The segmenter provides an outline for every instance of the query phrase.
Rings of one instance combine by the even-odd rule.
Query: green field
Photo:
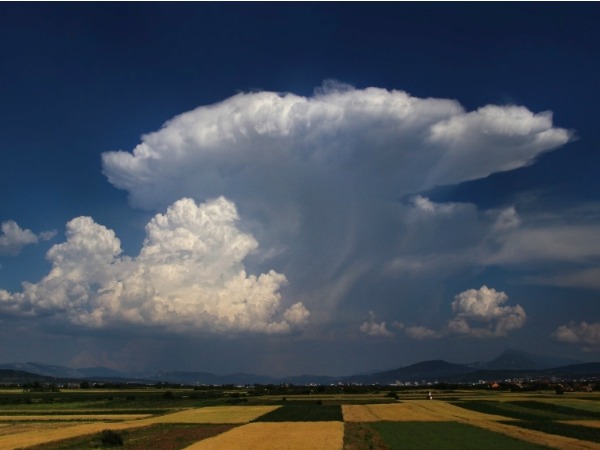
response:
[[[486,401],[468,401],[466,402],[457,402],[456,405],[471,410],[489,414],[501,415],[510,418],[528,421],[535,421],[550,420],[554,421],[561,420],[574,420],[595,419],[590,412],[568,408],[569,412],[565,412],[566,408],[551,403],[533,402],[508,402]]]
[[[325,405],[317,403],[308,404],[302,403],[297,404],[291,403],[283,406],[254,420],[257,422],[287,422],[310,421],[343,421],[343,418],[340,405]]]
[[[521,450],[531,450],[543,448],[547,448],[505,436],[501,434],[489,431],[466,424],[453,422],[377,422],[368,425],[379,434],[390,450],[408,449],[481,450],[504,450],[508,449]]]
[[[600,443],[600,428],[568,423],[570,421],[585,421],[596,422],[600,420],[600,403],[597,397],[591,397],[587,399],[570,400],[565,403],[561,397],[552,402],[547,399],[540,401],[526,399],[506,401],[475,401],[455,402],[456,405],[467,409],[483,413],[498,415],[517,420],[503,423],[515,426],[550,434],[568,437],[587,441]]]

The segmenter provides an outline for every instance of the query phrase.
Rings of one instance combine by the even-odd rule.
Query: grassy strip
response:
[[[122,437],[125,445],[118,447],[125,450],[177,450],[185,448],[195,442],[215,436],[231,429],[234,425],[163,424],[156,424],[151,426],[118,432]],[[92,448],[102,448],[101,436],[96,434],[28,447],[27,450],[78,450]]]
[[[600,412],[578,409],[571,407],[559,405],[553,403],[521,400],[522,401],[512,401],[507,403],[535,410],[554,413],[571,418],[575,420],[591,420],[600,418]]]
[[[479,450],[484,448],[488,450],[504,450],[508,448],[512,450],[530,450],[546,448],[532,443],[515,439],[508,436],[461,423],[453,422],[375,422],[368,425],[380,435],[391,450],[410,448],[416,450],[421,449],[428,450],[434,448],[442,448],[446,450]]]
[[[558,422],[540,421],[512,421],[510,422],[502,422],[510,425],[555,435],[563,436],[593,442],[600,443],[600,428],[587,427],[582,425],[577,425]]]
[[[343,421],[343,418],[340,405],[303,404],[289,403],[254,420],[254,422],[288,422],[299,421],[303,422],[312,421]]]

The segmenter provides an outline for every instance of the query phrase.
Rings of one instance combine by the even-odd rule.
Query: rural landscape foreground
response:
[[[279,385],[227,386],[178,386],[166,384],[150,386],[86,385],[59,388],[36,383],[26,386],[5,386],[0,392],[0,449],[72,450],[110,447],[141,450],[212,449],[425,449],[532,449],[547,448],[570,449],[600,449],[600,394],[595,385],[572,391],[541,385],[520,389],[515,385],[493,383],[467,386],[438,385],[425,387],[389,386],[301,386]]]

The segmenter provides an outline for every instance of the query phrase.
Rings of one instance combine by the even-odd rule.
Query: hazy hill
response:
[[[506,369],[527,370],[533,369],[538,370],[546,369],[580,363],[579,361],[572,359],[554,357],[534,354],[528,352],[511,349],[507,349],[496,358],[486,363],[480,363],[479,368],[489,370],[502,370]]]
[[[118,377],[126,377],[130,375],[120,371],[103,367],[91,367],[85,368],[77,369],[77,372],[81,373],[81,376],[85,378],[94,378],[101,377],[105,378]]]
[[[31,362],[27,362],[23,363],[10,363],[0,364],[0,369],[20,371],[44,376],[60,378],[83,378],[84,376],[78,369],[74,369],[62,366],[53,365]]]
[[[183,371],[162,371],[147,377],[158,382],[178,383],[185,384],[214,385],[239,384],[243,385],[248,384],[271,384],[280,382],[276,379],[268,376],[243,373],[220,375],[207,372]]]
[[[141,375],[130,374],[102,367],[82,368],[76,369],[65,367],[31,362],[23,363],[0,364],[0,384],[27,383],[35,381],[54,382],[69,380],[78,381],[88,380],[93,381],[122,383],[127,382],[150,383],[166,382],[191,385],[196,384],[214,385],[239,384],[279,384],[286,383],[298,385],[318,384],[323,385],[338,383],[380,384],[384,385],[399,382],[474,382],[479,380],[502,379],[522,377],[569,376],[577,377],[593,375],[600,376],[600,363],[583,363],[573,364],[573,360],[543,356],[516,350],[507,350],[491,361],[472,364],[455,364],[442,360],[425,361],[399,368],[373,373],[341,377],[305,375],[276,378],[270,376],[242,373],[223,375],[199,371],[163,371]]]
[[[56,378],[47,376],[40,375],[23,371],[7,369],[0,369],[0,383],[5,385],[16,384],[20,385],[24,384],[28,384],[37,382],[42,383],[48,383],[52,384],[56,383]]]
[[[397,381],[403,382],[412,381],[429,381],[427,382],[437,381],[448,377],[465,374],[473,371],[473,369],[466,365],[450,363],[442,360],[433,360],[418,363],[409,366],[387,371],[367,375],[346,377],[345,381],[366,384],[391,384]]]

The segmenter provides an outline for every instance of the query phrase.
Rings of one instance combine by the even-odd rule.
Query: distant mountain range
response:
[[[459,383],[483,380],[512,378],[529,376],[536,377],[565,376],[600,376],[600,363],[583,363],[575,360],[543,356],[521,351],[509,349],[489,362],[479,362],[468,364],[456,364],[440,360],[426,361],[396,369],[367,374],[339,377],[304,375],[277,378],[264,375],[241,373],[222,375],[205,372],[187,371],[163,371],[145,374],[131,374],[102,367],[82,368],[76,369],[60,366],[29,362],[0,364],[0,384],[29,383],[35,381],[52,382],[78,381],[155,383],[163,382],[192,385],[196,384],[211,385],[280,384],[285,383],[299,385],[315,384],[320,385],[341,383],[378,384],[386,385],[398,382],[450,382]]]
[[[469,366],[480,369],[493,370],[519,369],[528,370],[535,369],[540,370],[569,365],[578,364],[582,361],[571,359],[548,356],[537,355],[532,353],[512,349],[508,349],[492,360],[488,362],[468,364]]]

